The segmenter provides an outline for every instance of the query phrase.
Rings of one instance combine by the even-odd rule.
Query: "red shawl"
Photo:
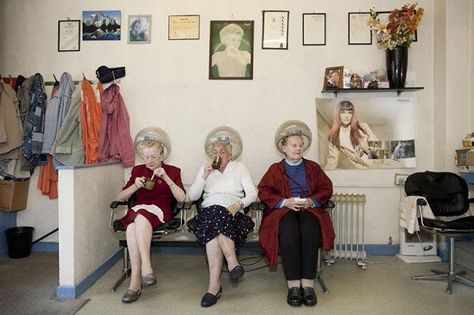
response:
[[[289,211],[294,211],[287,208],[282,208],[274,209],[278,202],[283,198],[288,198],[292,197],[291,192],[285,171],[284,160],[273,164],[262,178],[258,186],[260,200],[266,205],[266,209],[264,213],[261,226],[259,232],[259,240],[265,254],[269,260],[271,266],[277,265],[277,258],[279,247],[279,224],[281,217]],[[323,204],[332,196],[333,190],[331,181],[318,164],[312,161],[304,159],[306,173],[308,186],[309,197]],[[330,250],[333,246],[335,236],[333,226],[329,215],[324,209],[312,208],[301,211],[309,211],[317,217],[320,223],[322,236],[322,246],[325,251]]]

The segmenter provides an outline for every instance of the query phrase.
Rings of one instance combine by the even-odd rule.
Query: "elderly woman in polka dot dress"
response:
[[[202,205],[191,228],[199,243],[205,246],[210,276],[208,289],[201,301],[201,307],[208,307],[214,305],[220,296],[222,291],[220,279],[224,256],[228,265],[230,281],[236,282],[242,277],[245,271],[240,265],[236,255],[236,250],[245,242],[247,235],[252,229],[254,224],[251,218],[243,213],[243,209],[256,200],[257,192],[247,169],[241,162],[231,161],[232,153],[232,145],[227,142],[218,140],[212,144],[211,151],[214,162],[201,168],[194,182],[189,190],[189,198],[193,201],[203,197]]]

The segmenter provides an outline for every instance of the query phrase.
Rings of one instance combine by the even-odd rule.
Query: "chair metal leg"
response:
[[[327,294],[329,292],[327,287],[322,276],[321,261],[322,257],[321,256],[321,250],[319,247],[318,251],[317,264],[316,277],[315,275],[316,281],[317,279],[319,283],[323,292],[323,293]]]
[[[123,261],[122,272],[120,276],[116,281],[110,291],[112,292],[116,292],[116,291],[121,285],[126,278],[130,276],[131,270],[129,262],[128,254],[128,250],[127,247],[123,247],[123,253],[122,257]]]
[[[434,275],[430,275],[412,276],[411,278],[414,280],[447,280],[448,284],[445,292],[452,295],[453,290],[453,286],[454,282],[458,282],[469,286],[474,287],[474,281],[465,278],[460,276],[465,274],[465,270],[454,271],[454,237],[450,237],[450,251],[449,268],[449,272],[434,269],[430,270],[434,273]]]

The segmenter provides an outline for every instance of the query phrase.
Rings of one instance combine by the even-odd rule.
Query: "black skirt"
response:
[[[189,228],[194,233],[200,245],[204,245],[220,234],[222,234],[232,239],[234,242],[236,251],[245,243],[248,233],[254,228],[254,222],[250,217],[240,212],[237,212],[234,217],[224,206],[214,205],[206,208],[202,208],[198,213],[197,216],[190,220],[188,224]]]

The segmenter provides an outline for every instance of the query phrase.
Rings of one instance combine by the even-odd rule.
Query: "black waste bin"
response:
[[[8,253],[10,258],[21,258],[28,257],[31,253],[32,244],[32,240],[34,228],[25,226],[10,228],[6,230],[6,235],[8,247]]]

